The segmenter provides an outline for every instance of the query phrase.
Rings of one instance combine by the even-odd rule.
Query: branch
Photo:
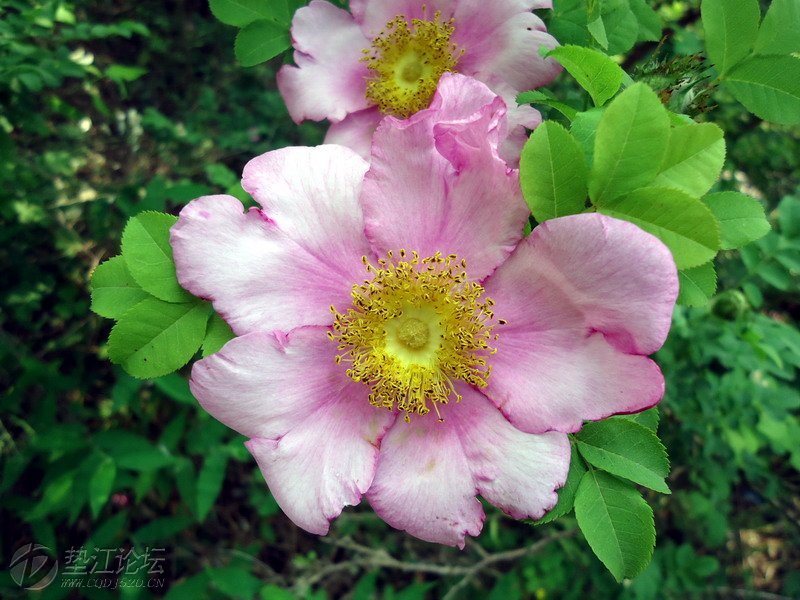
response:
[[[529,546],[495,554],[490,554],[480,561],[471,567],[466,568],[464,575],[461,580],[452,587],[441,600],[454,600],[459,592],[464,588],[483,570],[498,562],[502,562],[516,560],[529,555],[536,554],[551,543],[560,539],[564,539],[575,535],[577,530],[568,530],[554,534],[535,543]]]
[[[373,569],[382,568],[447,577],[462,577],[460,581],[451,588],[443,600],[450,600],[481,572],[498,563],[516,560],[538,552],[551,543],[575,535],[575,530],[559,532],[525,547],[488,555],[481,547],[483,558],[472,565],[457,565],[453,566],[401,561],[394,558],[382,549],[376,549],[365,546],[348,539],[336,540],[322,540],[323,542],[359,553],[362,557],[324,567],[306,577],[301,578],[294,586],[295,590],[302,592],[334,573],[355,568]]]

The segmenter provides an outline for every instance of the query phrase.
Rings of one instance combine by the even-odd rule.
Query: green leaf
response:
[[[671,128],[668,149],[659,172],[651,186],[656,187],[667,187],[681,190],[694,197],[700,198],[711,188],[718,178],[725,160],[725,148],[724,133],[717,125],[710,123],[702,123]]]
[[[207,457],[199,473],[196,486],[197,502],[197,517],[200,522],[204,521],[217,498],[221,490],[222,485],[228,460],[228,456],[221,452],[215,452]]]
[[[571,460],[567,479],[564,485],[558,492],[558,503],[540,519],[532,523],[535,525],[539,525],[551,522],[570,512],[573,508],[575,495],[577,491],[579,484],[587,470],[575,447],[571,446]]]
[[[176,402],[192,406],[196,406],[197,402],[191,392],[186,378],[176,373],[171,373],[153,380],[155,387]]]
[[[576,114],[570,126],[570,132],[579,144],[583,150],[587,160],[587,164],[592,162],[594,154],[594,149],[597,129],[605,110],[601,108],[594,108],[587,111],[581,112]]]
[[[239,31],[235,43],[235,54],[238,61],[244,67],[254,66],[264,62],[276,56],[289,48],[291,44],[288,29],[269,20],[262,19],[251,23]]]
[[[601,106],[616,94],[621,85],[624,73],[621,67],[604,54],[591,49],[578,46],[567,45],[557,47],[548,52],[547,56],[554,58],[563,66],[590,95],[596,106]]]
[[[787,196],[781,200],[778,206],[778,220],[782,234],[786,237],[791,238],[795,238],[800,237],[800,198],[792,196]]]
[[[629,414],[612,417],[612,419],[624,419],[633,421],[649,429],[655,433],[657,430],[660,419],[660,415],[657,406],[637,413]]]
[[[235,337],[229,325],[216,313],[214,313],[208,323],[207,330],[202,345],[202,356],[205,357],[217,352],[229,341]]]
[[[191,303],[173,304],[151,298],[143,301],[128,311],[113,328],[109,337],[108,355],[112,362],[119,364],[131,375],[138,378],[153,378],[173,372],[187,363],[199,348],[205,333],[206,323],[211,312],[210,304],[199,301]]]
[[[699,266],[713,259],[720,245],[718,225],[711,211],[700,201],[678,190],[662,188],[643,188],[598,207],[598,211],[610,216],[630,221],[659,238],[668,246],[679,270]]]
[[[214,587],[226,597],[240,599],[252,599],[262,586],[262,581],[253,575],[246,569],[242,567],[231,565],[231,566],[211,568],[206,566],[206,572],[209,576]]]
[[[297,600],[297,597],[287,590],[281,588],[273,584],[269,584],[260,589],[260,596],[262,600]]]
[[[177,280],[169,233],[171,227],[177,222],[177,218],[171,215],[155,212],[144,212],[129,220],[122,234],[122,254],[129,272],[133,278],[143,289],[157,298],[166,302],[188,302],[194,298],[181,287]]]
[[[157,448],[154,444],[142,436],[124,431],[113,430],[98,432],[92,437],[94,444],[113,459],[118,468],[144,472],[156,470],[169,465],[173,463],[173,458],[161,448]]]
[[[110,496],[116,476],[116,466],[113,460],[109,457],[105,457],[99,465],[89,481],[89,502],[93,518],[97,520],[97,517]]]
[[[713,263],[714,262],[710,261],[697,267],[678,271],[678,275],[680,287],[679,295],[677,301],[680,305],[700,307],[705,306],[714,294],[716,290],[717,282],[717,278]]]
[[[549,219],[582,212],[586,204],[588,170],[583,153],[579,145],[564,127],[554,121],[546,121],[536,128],[522,150],[520,161],[520,182],[524,196],[537,221],[542,222]]]
[[[630,87],[619,95],[606,109],[598,125],[594,148],[594,159],[590,175],[589,190],[592,200],[599,205],[614,199],[651,182],[657,174],[666,154],[670,133],[670,122],[666,111],[655,93],[646,85],[639,83]]]
[[[755,45],[755,53],[761,55],[785,55],[800,51],[800,4],[795,0],[772,0],[771,4],[761,25]]]
[[[570,121],[574,119],[578,111],[565,103],[558,101],[539,90],[531,90],[533,91],[522,92],[517,96],[516,101],[518,105],[527,104],[538,104],[548,106],[557,110],[563,114]]]
[[[639,24],[639,31],[637,41],[660,41],[662,34],[662,25],[661,20],[657,12],[649,6],[646,0],[630,0],[630,7],[634,14]]]
[[[148,70],[145,68],[135,66],[115,65],[111,65],[106,70],[106,77],[116,82],[131,82],[136,80],[147,74]]]
[[[130,274],[122,256],[116,256],[100,264],[95,270],[91,278],[91,310],[99,315],[107,318],[118,319],[129,309],[149,296],[136,282]]]
[[[284,15],[278,13],[277,5],[281,3],[274,0],[209,0],[209,4],[212,14],[222,23],[238,27],[243,27],[255,21],[262,19],[270,19],[284,23]]]
[[[771,229],[760,202],[754,198],[738,192],[720,192],[707,195],[702,201],[707,205],[718,221],[720,229],[721,249],[735,249],[740,248],[766,235]]]
[[[634,577],[645,569],[651,558],[655,543],[655,529],[652,509],[635,488],[601,471],[588,471],[582,479],[575,498],[575,514],[580,528],[593,551],[617,580]]]
[[[621,54],[626,52],[632,48],[636,41],[639,33],[639,24],[635,15],[631,9],[629,0],[604,0],[601,4],[601,11],[608,42],[607,52],[611,55]]]
[[[172,539],[179,533],[192,525],[193,521],[190,517],[182,516],[173,516],[169,517],[161,517],[153,520],[132,533],[131,537],[138,543],[142,545],[168,541]]]
[[[619,419],[608,419],[598,422],[587,423],[576,436],[576,445],[582,455],[591,465],[659,492],[667,494],[671,493],[665,479],[669,472],[669,463],[666,451],[656,434],[651,430],[631,420]]]
[[[722,76],[731,68],[749,55],[755,43],[760,19],[760,10],[758,0],[703,0],[701,6],[701,15],[705,36],[706,50],[709,58],[716,66]]]
[[[605,28],[605,25],[601,16],[598,17],[587,23],[587,29],[592,36],[603,49],[608,49],[609,43]]]
[[[763,119],[781,124],[800,124],[800,58],[792,56],[771,56],[769,57],[752,57],[740,63],[727,74],[723,81],[725,87],[751,112]]]

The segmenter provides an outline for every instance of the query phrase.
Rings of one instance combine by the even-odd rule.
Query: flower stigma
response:
[[[364,60],[372,74],[367,81],[366,97],[384,113],[405,118],[429,105],[442,74],[454,71],[461,54],[450,40],[454,30],[454,20],[442,21],[438,10],[432,20],[412,19],[411,26],[404,16],[398,16],[388,22],[384,30],[373,39],[371,48],[364,49]]]
[[[363,262],[371,278],[353,286],[351,307],[341,314],[333,305],[334,323],[328,337],[337,343],[336,362],[349,364],[346,374],[353,380],[371,386],[369,401],[373,406],[404,411],[406,421],[410,421],[411,414],[426,415],[433,408],[439,416],[437,405],[461,400],[453,381],[461,381],[477,387],[485,387],[492,370],[487,358],[497,351],[491,344],[498,337],[492,329],[503,320],[494,321],[493,301],[484,295],[484,288],[478,283],[467,280],[466,261],[454,255],[443,256],[440,252],[421,260],[418,253],[401,251],[396,255],[391,251],[374,266],[363,256]]]

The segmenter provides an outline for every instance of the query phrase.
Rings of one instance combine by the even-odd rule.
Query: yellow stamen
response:
[[[456,380],[484,388],[492,370],[486,359],[497,351],[489,344],[498,337],[492,333],[494,327],[493,300],[483,297],[484,287],[467,279],[466,262],[453,255],[443,256],[439,253],[421,260],[415,251],[409,256],[402,249],[397,257],[391,252],[375,266],[363,259],[371,279],[353,286],[351,307],[341,314],[333,306],[334,322],[329,337],[336,342],[341,353],[336,358],[337,363],[349,363],[348,376],[371,387],[369,399],[374,406],[405,411],[407,421],[412,413],[423,415],[430,411],[429,402],[439,416],[438,404],[446,404],[452,399],[461,400],[453,385]]]
[[[410,27],[405,17],[399,16],[388,22],[384,30],[373,39],[372,47],[364,50],[364,60],[372,73],[367,83],[366,97],[384,113],[404,118],[428,106],[432,98],[442,73],[453,72],[462,53],[450,39],[454,31],[454,19],[442,22],[441,13],[437,10],[433,20],[413,19]]]

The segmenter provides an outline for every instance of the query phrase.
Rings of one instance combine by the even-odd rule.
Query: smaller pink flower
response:
[[[296,66],[283,66],[278,75],[278,86],[295,121],[328,119],[332,124],[325,142],[345,145],[369,158],[372,134],[384,114],[405,118],[429,105],[441,75],[446,72],[457,72],[479,79],[503,98],[509,108],[507,137],[502,140],[500,155],[511,164],[516,164],[526,137],[525,128],[534,129],[541,121],[540,113],[530,106],[517,107],[515,99],[519,92],[549,84],[561,70],[554,60],[540,58],[539,49],[556,47],[557,43],[547,32],[543,22],[531,10],[552,7],[550,0],[357,0],[350,1],[352,14],[323,0],[313,0],[308,6],[298,10],[293,18],[292,33]]]
[[[376,130],[371,166],[349,149],[334,145],[277,150],[254,159],[245,167],[243,186],[261,205],[244,213],[240,201],[228,196],[204,196],[185,207],[170,234],[180,283],[193,293],[211,300],[238,336],[217,353],[195,364],[190,383],[195,397],[214,417],[250,438],[247,443],[280,507],[300,528],[323,535],[345,506],[358,504],[364,495],[384,521],[424,540],[463,547],[466,535],[478,535],[485,516],[477,494],[515,518],[539,518],[557,502],[557,490],[566,480],[570,457],[567,433],[577,431],[584,421],[643,410],[660,401],[665,385],[659,368],[646,356],[659,348],[666,337],[677,292],[677,272],[668,248],[635,225],[593,213],[548,220],[525,239],[521,237],[528,213],[519,191],[518,174],[498,158],[496,145],[505,130],[505,104],[471,77],[443,76],[431,106],[404,120],[387,117]]]

